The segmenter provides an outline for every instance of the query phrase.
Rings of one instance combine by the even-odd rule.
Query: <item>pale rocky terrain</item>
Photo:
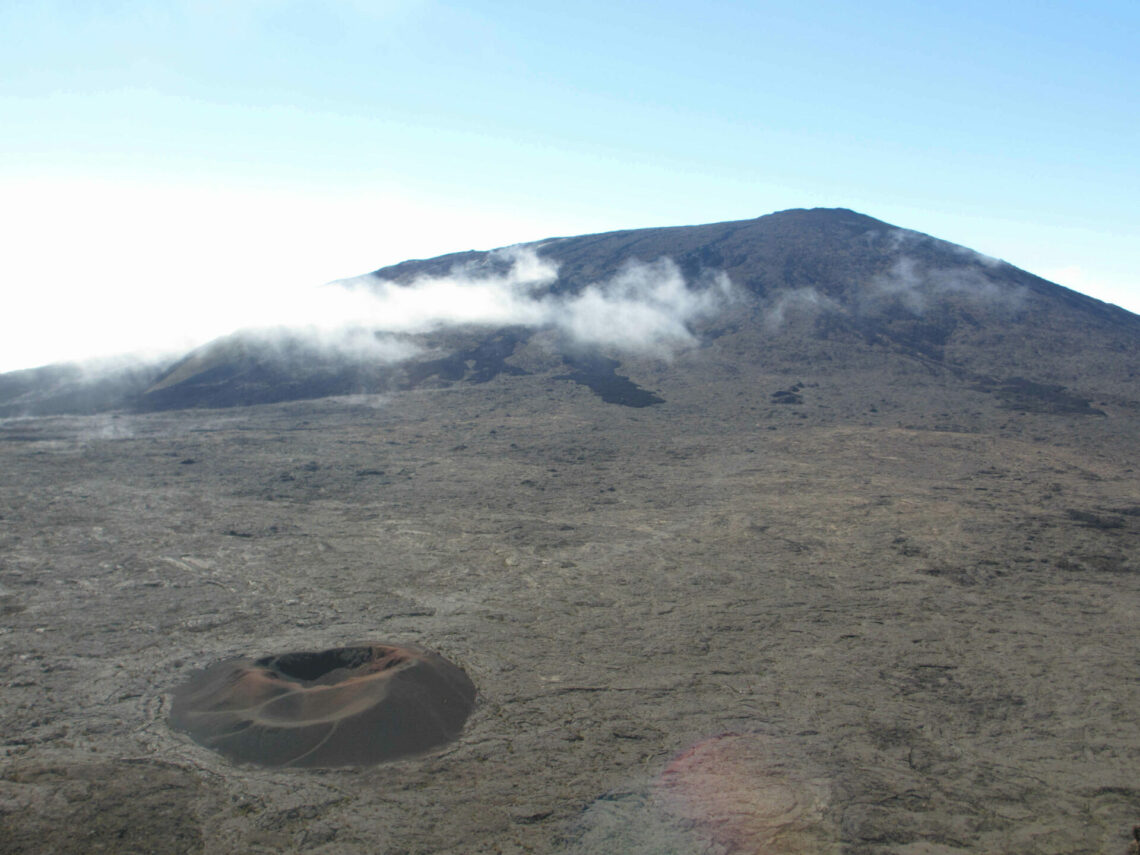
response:
[[[643,380],[668,400],[646,409],[611,405],[571,382],[532,377],[392,395],[230,410],[12,420],[0,429],[4,682],[0,849],[10,852],[742,852],[718,829],[670,813],[657,782],[672,758],[699,741],[722,733],[752,734],[780,757],[784,783],[810,795],[811,851],[865,853],[1125,853],[1131,824],[1140,821],[1140,503],[1134,411],[1107,407],[1107,416],[1010,413],[976,392],[975,415],[953,429],[899,424],[883,404],[862,418],[828,419],[861,396],[854,382],[831,388],[811,375],[759,377],[734,399],[726,388],[669,389],[648,365]],[[333,647],[362,639],[421,644],[463,666],[479,689],[478,707],[460,740],[438,754],[365,769],[298,771],[235,766],[167,726],[168,694],[194,669],[231,656]],[[803,405],[770,404],[770,394],[802,381]]]

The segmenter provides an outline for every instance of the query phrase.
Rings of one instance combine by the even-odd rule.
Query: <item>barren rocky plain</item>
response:
[[[954,853],[1127,853],[1140,810],[1140,405],[1134,384],[1138,349],[1075,365],[1041,347],[1038,382],[963,374],[969,353],[942,362],[889,347],[712,322],[698,344],[665,358],[624,357],[616,373],[660,402],[638,407],[603,399],[534,336],[506,356],[521,372],[380,393],[230,408],[37,416],[0,421],[0,681],[0,851],[16,853],[538,853],[950,855]],[[323,650],[365,640],[422,646],[464,668],[479,696],[460,738],[428,754],[359,769],[291,769],[235,764],[169,726],[170,696],[196,670],[230,657]]]

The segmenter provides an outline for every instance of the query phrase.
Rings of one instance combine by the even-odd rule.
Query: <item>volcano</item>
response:
[[[734,284],[736,297],[711,316],[681,318],[702,350],[699,369],[713,380],[734,372],[803,364],[840,370],[920,363],[949,383],[988,391],[1011,408],[1095,411],[1087,402],[1096,396],[1124,394],[1136,365],[1137,317],[970,250],[848,210],[789,210],[751,220],[698,226],[636,230],[545,240],[525,247],[557,270],[556,278],[541,285],[541,298],[565,300],[612,279],[630,264],[669,260],[691,286],[715,272]],[[613,403],[637,406],[666,403],[668,396],[643,389],[621,369],[638,348],[584,346],[551,340],[549,325],[440,324],[428,331],[406,336],[419,353],[413,359],[381,360],[322,346],[298,330],[268,336],[240,332],[207,345],[172,363],[105,373],[94,381],[76,367],[60,366],[0,375],[0,415],[231,407],[342,395],[383,393],[534,374],[584,385]],[[459,253],[382,268],[352,283],[361,290],[386,282],[413,289],[419,281],[462,273],[468,283],[503,275],[510,259],[500,251]]]
[[[971,250],[847,210],[791,210],[746,221],[554,238],[523,246],[403,262],[343,284],[392,307],[406,295],[494,293],[506,310],[466,315],[441,302],[418,325],[364,324],[347,347],[300,332],[239,332],[171,361],[98,375],[66,365],[0,375],[0,588],[5,648],[0,833],[6,851],[675,853],[769,851],[902,855],[925,853],[1125,853],[1140,817],[1140,632],[1140,393],[1140,318]],[[198,743],[169,720],[191,676],[294,651],[338,651],[362,638],[439,653],[472,681],[476,708],[426,752],[383,763],[361,752],[314,769],[258,768]]]

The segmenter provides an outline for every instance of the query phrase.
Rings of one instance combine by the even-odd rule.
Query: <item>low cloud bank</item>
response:
[[[690,325],[713,315],[734,298],[733,287],[724,273],[708,273],[693,284],[687,281],[675,263],[667,258],[626,264],[610,279],[589,285],[572,294],[551,294],[550,287],[557,279],[557,267],[528,247],[514,247],[494,252],[486,264],[457,267],[443,277],[421,277],[408,285],[362,277],[342,283],[347,286],[325,310],[352,318],[352,327],[390,334],[424,332],[457,325],[515,325],[555,329],[572,345],[595,346],[664,357],[695,340]]]
[[[628,263],[609,279],[589,284],[573,293],[554,293],[559,268],[532,246],[518,246],[490,252],[481,263],[457,266],[445,275],[420,277],[406,284],[363,276],[314,287],[280,281],[271,289],[235,289],[223,295],[200,296],[193,288],[186,291],[184,306],[138,318],[119,340],[125,345],[123,355],[79,358],[69,352],[52,364],[70,363],[79,376],[66,378],[69,383],[102,380],[132,370],[158,370],[192,351],[178,375],[192,371],[196,363],[230,349],[236,355],[250,348],[286,366],[292,358],[305,362],[314,354],[377,364],[397,363],[422,354],[425,349],[411,335],[462,326],[519,326],[556,331],[556,347],[593,346],[666,358],[695,340],[691,324],[712,315],[734,298],[734,290],[724,273],[709,273],[689,282],[669,258]],[[182,322],[209,310],[210,334],[183,335]]]
[[[586,288],[578,295],[549,307],[552,312],[552,322],[578,342],[633,351],[649,351],[660,354],[675,346],[692,343],[694,339],[689,327],[692,322],[712,316],[734,297],[732,285],[724,273],[709,274],[697,287],[690,287],[675,264],[664,258],[649,264],[629,263],[608,282]]]

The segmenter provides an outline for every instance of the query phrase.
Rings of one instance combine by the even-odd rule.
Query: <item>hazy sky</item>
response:
[[[312,286],[405,259],[584,232],[748,218],[790,207],[842,206],[971,247],[1140,313],[1140,3],[1120,2],[745,2],[435,2],[431,0],[1,0],[0,25],[0,370],[125,350],[177,348],[245,325],[295,321]]]

